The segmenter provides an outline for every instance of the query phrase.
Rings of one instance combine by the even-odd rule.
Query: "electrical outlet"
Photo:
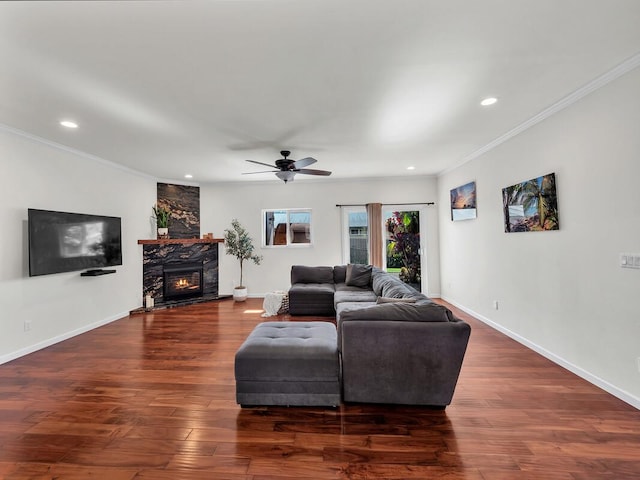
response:
[[[493,307],[496,311],[497,310],[499,309],[499,305],[498,300],[494,300],[493,303]]]
[[[32,324],[31,320],[25,320],[24,325],[24,331],[27,332],[31,330]]]

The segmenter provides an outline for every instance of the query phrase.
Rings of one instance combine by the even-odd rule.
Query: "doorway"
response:
[[[425,215],[421,215],[422,208],[410,206],[395,207],[391,205],[382,208],[383,228],[383,234],[385,251],[383,255],[386,271],[398,276],[403,282],[408,284],[417,290],[423,292],[427,291],[425,270],[425,258],[421,237]]]

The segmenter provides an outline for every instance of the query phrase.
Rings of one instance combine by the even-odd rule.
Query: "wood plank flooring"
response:
[[[189,480],[198,479],[245,480],[337,479],[598,480],[640,479],[640,412],[456,309],[449,307],[472,325],[472,335],[453,403],[445,411],[416,407],[348,404],[337,408],[267,408],[241,409],[235,404],[234,353],[261,317],[262,299],[250,299],[241,305],[227,300],[131,316],[4,365],[0,365],[0,478],[8,480],[27,479]],[[326,318],[296,317],[303,320],[331,320]],[[269,320],[291,320],[285,314]]]

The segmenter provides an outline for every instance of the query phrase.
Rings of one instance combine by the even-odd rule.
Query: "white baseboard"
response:
[[[40,342],[7,354],[0,357],[0,365],[53,345],[73,337],[82,334],[99,327],[128,316],[130,312],[123,312],[91,324],[86,325],[78,329],[70,331],[49,339],[44,340]]]
[[[611,384],[597,376],[575,365],[561,357],[532,342],[527,339],[482,315],[446,297],[442,297],[442,299],[477,319],[543,356],[548,359],[607,392],[634,407],[640,410],[640,398],[637,397]]]

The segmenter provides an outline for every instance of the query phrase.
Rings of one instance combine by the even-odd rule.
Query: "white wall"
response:
[[[436,201],[437,190],[435,177],[415,177],[408,178],[371,179],[356,181],[337,181],[327,178],[309,181],[296,181],[286,184],[280,181],[245,184],[220,184],[201,186],[201,232],[213,232],[215,237],[222,237],[225,228],[229,228],[232,219],[236,217],[251,234],[258,253],[264,257],[263,263],[257,266],[252,263],[246,264],[244,272],[245,282],[251,296],[261,296],[270,291],[288,289],[290,285],[290,269],[293,264],[314,265],[342,265],[341,213],[336,204],[360,204],[373,202],[388,203],[419,203]],[[281,208],[311,208],[314,243],[312,247],[280,248],[261,248],[261,210]],[[439,272],[438,220],[436,207],[426,207],[428,231],[426,237],[429,295],[440,296]],[[236,258],[224,254],[224,247],[220,246],[220,294],[230,294],[239,279],[239,267]]]
[[[142,284],[142,248],[136,243],[139,238],[150,238],[150,212],[156,198],[156,181],[129,173],[109,164],[93,160],[2,128],[0,132],[0,179],[2,231],[0,240],[0,364],[12,359],[126,315],[132,309],[141,306]],[[35,208],[122,217],[123,251],[123,265],[116,267],[117,273],[98,277],[81,277],[80,272],[56,274],[29,278],[28,273],[28,253],[27,208]],[[31,321],[31,331],[25,331],[24,323]]]
[[[640,355],[640,270],[619,268],[619,253],[640,253],[640,201],[638,197],[638,182],[640,178],[640,89],[640,70],[636,69],[491,151],[439,179],[439,210],[441,243],[441,280],[442,296],[628,402],[640,409],[640,376],[637,360]],[[501,191],[504,187],[552,172],[556,172],[560,231],[504,234]],[[473,180],[477,182],[478,219],[451,223],[448,205],[449,190]],[[499,310],[493,310],[493,300],[499,301]]]

